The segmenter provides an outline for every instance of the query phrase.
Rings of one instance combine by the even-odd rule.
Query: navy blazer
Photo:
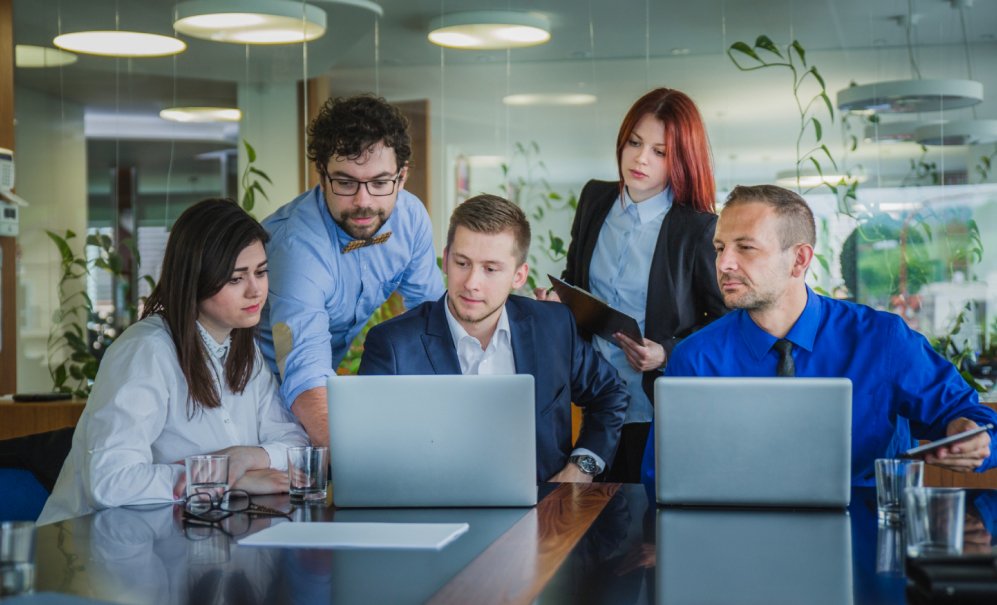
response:
[[[662,223],[651,262],[645,311],[645,337],[662,345],[669,357],[680,340],[727,312],[718,286],[715,264],[716,255],[713,240],[718,215],[698,212],[675,201]],[[620,187],[618,182],[591,180],[582,189],[573,223],[563,279],[590,292],[589,270],[601,229],[614,203],[619,199]],[[644,373],[643,386],[649,400],[653,402],[653,381],[663,373],[656,369]]]
[[[517,373],[534,375],[535,389],[538,482],[546,481],[565,466],[572,450],[570,405],[572,400],[583,409],[583,423],[576,447],[586,448],[600,456],[608,465],[612,463],[629,398],[616,370],[578,333],[573,317],[566,306],[512,295],[506,304],[511,333],[511,341]],[[446,302],[445,296],[435,302],[426,302],[402,315],[373,327],[368,333],[359,373],[378,375],[409,374],[461,374],[461,368],[444,310]]]

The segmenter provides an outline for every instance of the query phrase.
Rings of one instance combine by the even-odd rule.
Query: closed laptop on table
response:
[[[664,378],[655,381],[655,450],[657,502],[672,505],[847,507],[850,498],[851,436],[851,382],[846,378]]]
[[[442,375],[434,376],[335,376],[328,379],[328,396],[333,499],[336,507],[422,507],[533,506],[537,500],[534,380],[530,375],[477,376]]]

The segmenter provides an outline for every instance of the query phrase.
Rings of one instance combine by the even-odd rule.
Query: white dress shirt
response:
[[[487,347],[483,348],[480,341],[468,333],[452,314],[448,300],[444,306],[446,318],[458,357],[462,374],[467,375],[503,375],[516,374],[515,360],[511,342],[511,330],[506,310],[503,306],[494,332]],[[596,460],[600,473],[605,467],[605,463],[601,457],[586,448],[575,448],[571,455],[587,455]]]
[[[257,349],[255,372],[242,393],[232,393],[220,378],[230,339],[220,345],[198,325],[220,393],[221,407],[193,409],[188,402],[188,389],[168,329],[160,316],[149,317],[128,328],[108,350],[103,359],[90,396],[74,434],[72,448],[38,522],[46,524],[109,507],[173,501],[173,488],[184,472],[183,458],[240,445],[260,446],[268,453],[272,469],[286,470],[288,446],[308,445],[308,437],[279,400],[276,382]]]

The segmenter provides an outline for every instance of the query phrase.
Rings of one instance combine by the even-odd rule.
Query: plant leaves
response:
[[[816,117],[811,117],[810,120],[812,123],[814,128],[816,140],[819,141],[822,139],[822,127],[820,122]]]
[[[243,139],[243,143],[247,153],[247,158],[249,163],[253,163],[257,160],[257,155],[255,150],[251,144],[245,139]]]
[[[756,40],[755,45],[756,48],[760,48],[772,53],[781,58],[784,58],[778,47],[773,43],[771,39],[764,35],[760,35]]]
[[[805,50],[799,42],[798,40],[794,40],[791,44],[791,49],[795,50],[804,66],[806,66]]]
[[[832,120],[834,119],[834,109],[832,104],[828,96],[825,92],[821,92],[819,96],[821,97],[825,104]]]
[[[273,183],[269,176],[263,171],[254,167],[250,166],[249,169],[250,172],[259,176],[265,180],[272,185]]]
[[[812,74],[819,84],[823,92],[826,88],[826,85],[824,79],[819,73],[816,66],[812,66],[808,71]]]
[[[728,52],[734,51],[739,52],[759,62],[763,62],[759,56],[748,44],[739,41],[730,46]]]

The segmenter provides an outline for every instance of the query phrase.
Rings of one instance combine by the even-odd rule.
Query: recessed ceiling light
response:
[[[776,176],[776,184],[785,187],[792,187],[811,188],[823,185],[832,185],[837,186],[843,182],[847,184],[854,183],[861,183],[867,180],[867,175],[847,175],[828,172],[822,175],[811,169],[801,170],[798,175],[795,169],[779,171]]]
[[[177,4],[174,28],[179,32],[193,37],[214,41],[241,44],[286,44],[307,42],[321,37],[326,32],[326,14],[324,10],[300,1],[286,0],[191,0]]]
[[[15,65],[19,68],[34,68],[55,67],[69,65],[74,63],[79,59],[75,54],[54,48],[29,45],[23,45],[19,44],[15,46]]]
[[[154,57],[178,54],[186,49],[186,44],[181,40],[168,36],[140,32],[122,31],[81,31],[57,36],[52,42],[59,48],[85,54],[120,57]]]
[[[587,105],[595,103],[598,99],[595,95],[584,93],[525,93],[521,94],[513,94],[503,97],[502,101],[505,105],[516,106],[528,106],[547,105],[570,106]]]
[[[166,120],[189,123],[220,122],[237,122],[242,118],[241,110],[234,108],[212,107],[175,107],[164,109],[159,113],[160,117]]]
[[[915,137],[918,142],[924,145],[940,146],[961,145],[979,145],[997,142],[997,120],[991,119],[980,119],[978,120],[965,120],[948,122],[929,125],[918,128],[915,132]]]
[[[677,56],[682,56],[687,55],[691,52],[689,48],[680,47],[676,47],[671,49],[671,54]]]
[[[436,45],[451,48],[485,50],[506,49],[532,46],[546,43],[551,38],[549,20],[541,14],[511,11],[471,11],[444,15],[433,20],[430,24],[429,40]]]
[[[973,106],[983,100],[983,87],[981,83],[973,80],[901,80],[880,82],[849,87],[841,90],[837,93],[837,105],[841,111],[870,110],[877,112],[922,112],[955,109]]]

